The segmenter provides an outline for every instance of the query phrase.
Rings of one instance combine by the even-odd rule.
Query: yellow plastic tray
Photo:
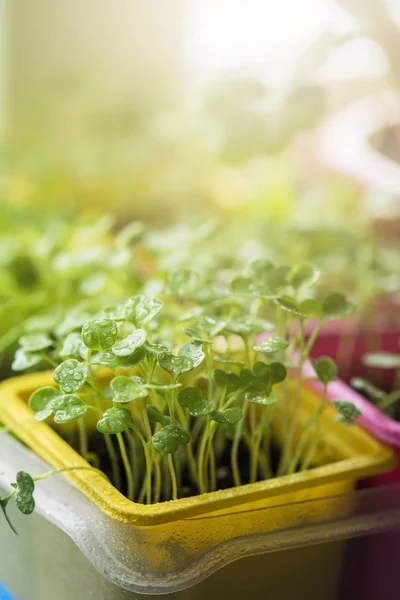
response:
[[[299,521],[298,511],[291,517],[291,511],[281,506],[326,497],[351,491],[358,479],[390,470],[395,464],[394,454],[390,448],[379,442],[358,426],[350,427],[338,423],[330,432],[326,441],[327,454],[320,456],[321,465],[308,471],[192,497],[148,506],[129,501],[108,482],[95,472],[77,471],[64,474],[81,492],[89,498],[108,516],[115,520],[150,530],[154,528],[167,537],[170,529],[167,525],[176,526],[177,521],[189,531],[194,527],[197,517],[231,515],[223,527],[238,535],[250,534],[260,529],[259,517],[243,519],[240,515],[244,512],[271,507],[276,509],[269,512],[268,522],[263,525],[272,529],[297,525]],[[51,373],[39,373],[10,379],[0,384],[0,421],[10,427],[15,427],[15,435],[53,468],[87,465],[86,461],[74,450],[47,424],[35,422],[27,403],[30,394],[39,387],[54,384]],[[317,408],[321,400],[315,391],[304,388],[299,417],[298,433],[306,420]],[[209,533],[217,542],[227,538],[228,531],[211,528]],[[323,414],[322,419],[328,421],[334,417],[333,408],[329,407]],[[281,414],[280,402],[276,404],[278,428]],[[322,515],[313,515],[317,520]]]

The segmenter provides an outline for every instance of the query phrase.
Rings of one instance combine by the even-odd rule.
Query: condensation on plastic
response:
[[[347,428],[339,424],[337,432],[330,435],[326,456],[321,457],[321,467],[269,481],[148,507],[129,502],[101,477],[85,470],[49,478],[37,485],[36,497],[38,512],[68,534],[100,573],[120,587],[137,593],[156,594],[170,593],[194,585],[225,565],[241,557],[307,544],[312,540],[320,541],[348,535],[351,530],[350,520],[357,507],[356,497],[344,494],[353,490],[357,478],[391,469],[393,462],[392,452],[358,427]],[[32,387],[52,383],[46,375],[35,375],[4,383],[0,387],[1,419],[9,423],[20,423],[19,436],[35,450],[34,454],[7,435],[0,435],[0,483],[4,486],[14,480],[16,472],[21,469],[37,475],[50,469],[38,458],[37,453],[55,468],[85,462],[47,425],[32,422],[32,416],[23,399]],[[314,412],[319,400],[314,391],[304,395],[299,418],[302,423]],[[330,567],[322,564],[321,569]]]

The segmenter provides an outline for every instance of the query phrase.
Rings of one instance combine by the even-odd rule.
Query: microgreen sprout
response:
[[[84,318],[71,314],[53,329],[21,338],[15,369],[29,368],[36,359],[52,361],[54,385],[35,390],[28,403],[37,421],[53,420],[59,426],[69,424],[69,438],[74,443],[71,431],[76,430],[76,447],[82,455],[100,467],[128,499],[149,504],[178,498],[188,486],[192,494],[210,492],[221,488],[218,466],[230,464],[230,485],[239,485],[308,468],[314,464],[318,449],[325,439],[320,417],[327,408],[326,395],[328,385],[337,375],[336,365],[327,357],[314,362],[314,371],[325,388],[320,406],[298,434],[298,420],[304,382],[303,372],[315,339],[325,321],[350,314],[354,307],[342,294],[330,294],[320,298],[314,291],[320,272],[309,265],[294,267],[258,260],[240,270],[217,270],[211,275],[188,269],[172,270],[168,276],[160,275],[163,291],[161,297],[138,294],[115,306]],[[346,403],[336,401],[334,405],[342,423],[352,424],[359,414]],[[278,464],[274,464],[274,436],[278,409],[283,421],[283,434]],[[28,510],[33,509],[28,477],[19,476],[18,480],[24,480],[24,493],[17,496]],[[305,334],[305,322],[316,323],[309,339]],[[333,416],[331,426],[340,426]]]

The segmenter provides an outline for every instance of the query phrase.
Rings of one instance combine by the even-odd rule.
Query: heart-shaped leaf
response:
[[[118,331],[117,323],[110,319],[94,319],[87,322],[83,325],[81,333],[82,339],[86,347],[90,349],[101,350],[106,350],[112,347],[117,339]]]
[[[164,427],[170,424],[170,417],[167,416],[162,413],[156,406],[152,405],[147,405],[146,409],[147,411],[148,418],[152,421],[156,423],[159,423]]]
[[[27,352],[24,348],[20,348],[15,352],[15,357],[11,366],[14,371],[19,371],[27,369],[37,365],[43,360],[44,354],[40,352]]]
[[[257,378],[249,369],[242,369],[240,376],[241,387],[246,388],[247,391],[257,394],[261,394],[265,393],[266,387],[270,387],[271,383],[266,383]]]
[[[112,350],[106,350],[100,354],[99,353],[98,360],[99,364],[105,367],[113,369],[117,367],[126,369],[130,369],[136,366],[141,363],[144,359],[146,355],[145,351],[143,347],[140,347],[128,356],[116,356]]]
[[[81,336],[76,332],[72,332],[64,339],[63,344],[59,352],[60,356],[65,359],[72,358],[77,360],[81,359],[86,360],[87,356],[88,349],[83,343]]]
[[[125,305],[125,316],[127,320],[131,322],[137,327],[139,327],[148,323],[153,320],[162,309],[164,305],[163,301],[159,298],[149,299],[143,295],[137,295],[130,298]]]
[[[272,378],[270,365],[260,361],[256,361],[252,367],[252,374],[256,377],[261,381],[266,384],[270,384]]]
[[[179,356],[187,356],[192,360],[193,364],[193,368],[197,368],[201,364],[205,358],[205,354],[202,350],[202,342],[192,341],[194,342],[189,342],[185,344],[180,349],[178,353]]]
[[[58,424],[66,424],[77,420],[87,413],[88,408],[76,394],[65,394],[60,396],[59,396],[50,401],[49,406],[54,413],[54,421]]]
[[[351,315],[355,311],[356,307],[353,303],[348,301],[344,295],[340,293],[332,293],[326,297],[323,301],[322,306],[322,312],[323,316],[326,320],[343,318]]]
[[[128,356],[132,355],[135,351],[145,343],[147,335],[145,329],[139,328],[141,329],[137,329],[126,338],[116,343],[112,348],[114,354],[120,357]]]
[[[27,352],[37,352],[49,348],[53,343],[51,339],[47,334],[41,333],[30,333],[23,336],[18,340],[22,348]]]
[[[266,406],[275,404],[279,399],[277,396],[270,396],[266,397],[256,396],[257,395],[251,393],[247,393],[246,396],[246,400],[252,403]]]
[[[303,266],[295,267],[291,272],[288,279],[289,284],[296,289],[298,289],[304,286],[311,286],[319,279],[320,273],[319,271],[310,265],[305,265]]]
[[[169,424],[164,427],[153,435],[152,440],[154,447],[160,452],[168,454],[176,452],[180,445],[184,445],[190,443],[190,434],[177,424]]]
[[[31,514],[35,508],[35,502],[33,497],[33,493],[35,488],[35,483],[32,477],[27,473],[20,470],[16,475],[16,482],[15,486],[16,491],[15,496],[16,505],[19,511],[24,514],[27,515]]]
[[[148,396],[149,390],[138,382],[138,378],[134,377],[118,376],[111,380],[110,386],[114,393],[113,398],[113,402],[122,404],[130,402],[134,400]]]
[[[51,401],[61,396],[62,394],[59,390],[53,387],[48,386],[35,391],[31,396],[29,400],[29,408],[36,413],[35,418],[36,421],[42,421],[49,417],[53,412],[53,411],[49,405]]]
[[[187,387],[179,392],[178,397],[178,402],[182,407],[186,408],[191,415],[195,417],[202,416],[210,415],[214,411],[216,407],[215,402],[210,402],[205,399],[202,394],[200,389],[196,387]]]
[[[55,370],[53,376],[55,382],[59,384],[61,391],[67,394],[70,394],[80,389],[85,383],[87,375],[87,366],[74,359],[70,359],[60,364]]]
[[[222,411],[216,411],[211,415],[211,419],[219,423],[234,424],[238,422],[242,417],[242,412],[241,408],[237,407],[232,407]]]
[[[222,388],[227,387],[227,392],[231,393],[239,389],[241,385],[241,381],[237,375],[229,372],[226,372],[220,369],[215,369],[213,372],[213,376],[214,380],[218,386]]]
[[[273,337],[269,337],[262,341],[262,343],[254,346],[254,350],[270,355],[276,353],[285,349],[289,346],[289,342],[284,338],[277,336]]]
[[[279,362],[273,362],[268,366],[270,366],[272,382],[273,385],[281,382],[285,380],[287,376],[287,370],[284,364],[283,364]]]
[[[104,412],[103,416],[97,424],[97,428],[100,433],[107,434],[115,434],[120,433],[124,431],[130,426],[131,422],[131,414],[129,410],[124,408],[116,407],[112,407]]]
[[[327,385],[337,377],[338,370],[336,364],[330,357],[326,357],[322,356],[324,357],[320,357],[312,363],[313,368],[319,380],[325,385]]]
[[[175,356],[167,351],[168,352],[163,352],[158,355],[158,360],[159,364],[163,369],[169,373],[175,378],[193,369],[194,365],[193,360],[188,356]]]

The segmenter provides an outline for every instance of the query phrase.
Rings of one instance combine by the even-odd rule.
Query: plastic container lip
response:
[[[100,475],[89,471],[77,471],[64,474],[72,482],[106,514],[116,520],[141,526],[152,526],[187,518],[193,517],[250,502],[281,495],[328,482],[359,478],[385,471],[394,466],[394,457],[392,451],[380,444],[359,428],[348,432],[352,445],[351,457],[303,472],[268,480],[173,501],[148,506],[135,503],[128,500]],[[38,387],[53,384],[52,374],[47,372],[9,379],[0,385],[0,415],[6,425],[21,424],[17,431],[19,437],[44,460],[54,468],[73,466],[88,466],[87,462],[77,453],[49,426],[43,423],[33,422],[31,412],[26,403],[22,398]],[[359,452],[359,444],[363,447],[364,451]]]
[[[362,415],[358,421],[366,429],[372,433],[380,440],[400,450],[400,423],[385,414],[370,402],[349,386],[345,384],[340,380],[335,380],[328,385],[329,399],[337,398],[351,402],[361,411]],[[323,386],[319,381],[311,380],[307,384],[318,393],[322,392]],[[304,368],[304,373],[306,377],[315,377],[315,374],[310,363],[307,363]]]

